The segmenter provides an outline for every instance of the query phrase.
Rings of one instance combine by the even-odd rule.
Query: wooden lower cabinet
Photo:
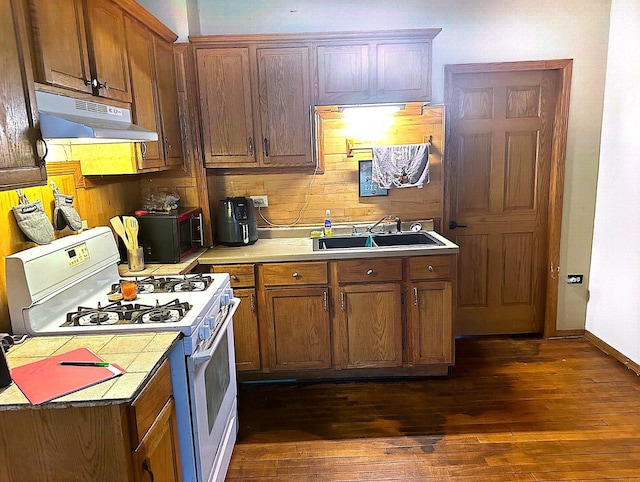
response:
[[[169,362],[165,361],[138,395],[132,402],[110,403],[95,402],[64,406],[28,406],[14,410],[0,411],[0,480],[11,482],[38,481],[83,482],[87,481],[104,482],[120,481],[125,482],[177,482],[182,481],[176,427],[176,412],[171,383]]]
[[[348,284],[339,288],[339,308],[336,312],[338,332],[336,336],[336,364],[342,369],[398,367],[402,365],[402,346],[401,287],[400,283]]]
[[[266,305],[264,311],[266,315],[267,333],[267,342],[269,354],[269,369],[276,370],[322,369],[331,367],[331,343],[330,320],[328,305],[328,287],[311,287],[303,288],[295,287],[291,288],[265,289],[265,296]]]
[[[229,272],[234,295],[242,300],[234,317],[236,367],[243,380],[286,377],[305,378],[412,375],[447,375],[449,366],[454,364],[453,308],[455,263],[455,255],[432,255],[428,256],[350,259],[346,260],[224,265],[211,266],[210,271],[216,273]]]
[[[409,362],[416,365],[438,363],[453,364],[454,346],[452,320],[452,283],[448,281],[426,281],[411,283],[410,304],[407,321],[408,345],[408,354]]]
[[[234,339],[236,366],[238,371],[261,370],[260,347],[258,317],[256,302],[256,292],[255,288],[240,288],[234,290],[234,296],[241,300],[240,304],[234,316]]]

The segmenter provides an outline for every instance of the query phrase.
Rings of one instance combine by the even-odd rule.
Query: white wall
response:
[[[586,329],[635,362],[640,364],[640,122],[637,117],[640,110],[640,60],[637,55],[640,50],[640,0],[612,0],[611,23],[603,118],[602,139],[593,243],[591,274],[589,286],[590,296],[587,313]]]
[[[569,124],[560,266],[562,280],[568,273],[589,275],[596,184],[609,24],[610,0],[427,0],[197,0],[199,6],[200,28],[202,34],[335,31],[423,28],[443,28],[433,43],[433,103],[442,103],[444,96],[444,64],[573,58],[574,62]],[[587,284],[570,286],[561,282],[559,290],[558,329],[584,329],[587,298]],[[139,0],[164,21],[165,8],[150,0]]]

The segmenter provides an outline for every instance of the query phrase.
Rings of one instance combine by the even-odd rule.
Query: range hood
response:
[[[158,134],[154,132],[131,123],[131,113],[129,109],[116,107],[109,105],[46,92],[36,91],[36,98],[40,120],[40,127],[43,138],[50,143],[71,143],[82,144],[136,142],[154,141],[158,140]]]

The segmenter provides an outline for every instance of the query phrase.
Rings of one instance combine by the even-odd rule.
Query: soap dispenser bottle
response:
[[[324,235],[325,237],[334,235],[333,234],[332,224],[331,222],[330,215],[330,211],[328,208],[326,211],[326,216],[324,222]]]

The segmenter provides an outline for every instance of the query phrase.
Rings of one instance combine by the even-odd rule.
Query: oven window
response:
[[[226,329],[205,370],[205,388],[207,408],[208,425],[209,433],[211,433],[217,416],[219,412],[225,396],[229,387],[231,378],[230,371],[228,340]]]

